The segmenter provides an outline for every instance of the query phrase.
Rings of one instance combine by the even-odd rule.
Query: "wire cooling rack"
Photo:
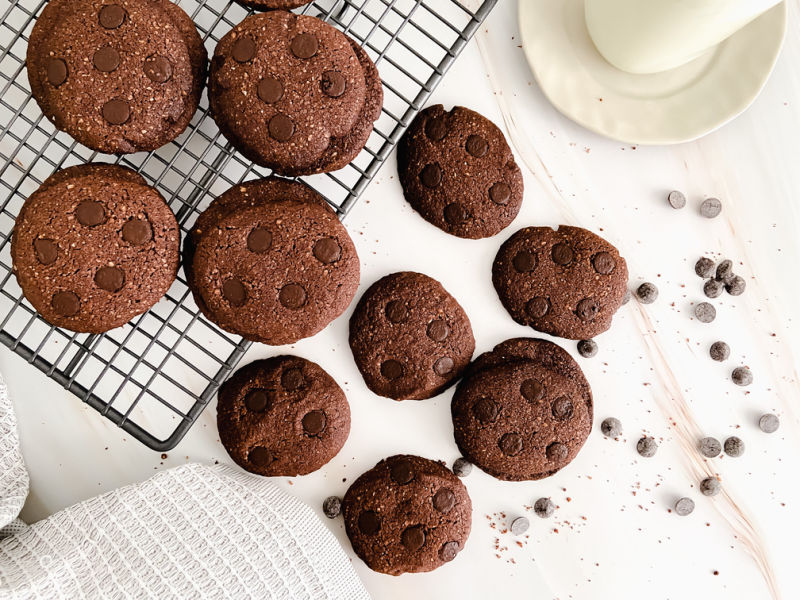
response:
[[[121,163],[138,171],[162,192],[175,212],[184,235],[212,199],[236,183],[270,174],[246,161],[227,144],[210,117],[206,95],[188,130],[173,142],[155,152],[118,157],[99,155],[73,141],[68,135],[57,131],[42,115],[31,95],[24,63],[28,37],[45,0],[0,0],[0,261],[0,341],[144,444],[157,451],[170,450],[180,441],[251,344],[218,329],[199,314],[181,272],[168,293],[154,308],[122,327],[102,335],[77,334],[48,325],[24,299],[11,270],[9,242],[15,218],[25,199],[55,170],[93,160]],[[406,128],[497,0],[476,0],[474,11],[455,0],[317,0],[297,11],[329,21],[362,44],[378,66],[384,87],[384,108],[364,151],[347,167],[335,173],[304,178],[344,217],[365,189]],[[252,12],[227,0],[182,0],[177,3],[192,17],[210,53],[222,35]]]

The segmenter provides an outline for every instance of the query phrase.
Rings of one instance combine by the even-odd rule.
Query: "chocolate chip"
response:
[[[536,500],[534,504],[534,512],[538,517],[543,518],[549,518],[554,514],[555,510],[555,505],[550,498],[543,497]]]
[[[126,16],[126,12],[119,4],[110,4],[103,6],[99,12],[98,17],[100,25],[106,29],[115,29],[121,26],[125,20]]]
[[[595,299],[585,298],[577,304],[575,315],[576,314],[581,321],[590,322],[595,319],[600,310],[600,305]]]
[[[231,54],[235,61],[242,63],[246,63],[253,59],[256,53],[256,43],[250,36],[243,36],[236,40],[233,46]]]
[[[719,455],[722,450],[722,445],[716,438],[710,437],[704,437],[698,441],[698,449],[703,456],[707,458],[713,458]]]
[[[568,455],[568,448],[563,444],[559,442],[553,442],[547,446],[546,451],[546,455],[549,460],[554,461],[561,461],[566,459]]]
[[[676,514],[680,516],[686,516],[692,513],[695,507],[695,504],[693,500],[687,497],[683,497],[676,501],[674,508]]]
[[[480,136],[472,134],[468,138],[465,146],[467,152],[472,156],[478,158],[485,156],[489,150],[489,145],[486,139]]]
[[[551,254],[552,260],[557,264],[565,266],[571,263],[574,258],[574,253],[571,247],[566,243],[561,242],[556,244],[552,247]]]
[[[573,416],[574,407],[572,402],[567,396],[562,396],[554,400],[551,406],[551,412],[554,418],[561,421],[569,420]]]
[[[499,415],[500,409],[498,405],[494,401],[489,398],[482,398],[473,405],[473,412],[478,421],[485,423],[490,423],[495,421]]]
[[[279,293],[279,303],[286,308],[294,310],[300,309],[302,307],[306,304],[306,292],[302,286],[292,283],[282,287]]]
[[[256,446],[249,451],[248,459],[253,465],[262,467],[269,465],[274,459],[273,455],[266,447],[260,446]]]
[[[512,260],[512,264],[517,272],[524,273],[529,272],[535,269],[537,265],[537,261],[536,257],[533,253],[523,250],[516,254]]]
[[[498,444],[502,452],[507,456],[515,456],[521,453],[524,447],[524,441],[521,435],[517,433],[506,433],[499,440]]]
[[[119,291],[124,285],[125,279],[124,272],[119,268],[111,266],[103,266],[95,272],[94,280],[96,285],[102,289],[113,293]]]
[[[408,317],[408,310],[404,302],[399,300],[394,300],[387,303],[385,310],[386,319],[393,323],[400,323],[405,321]]]
[[[105,72],[112,72],[120,65],[120,56],[116,49],[109,46],[104,46],[96,51],[93,56],[93,64],[98,71]]]
[[[729,259],[725,259],[718,264],[716,271],[716,279],[720,281],[725,282],[729,281],[734,276],[733,267],[733,262]]]
[[[771,413],[763,414],[759,419],[758,425],[762,432],[771,434],[777,431],[780,425],[779,419],[776,415]]]
[[[244,402],[247,409],[254,412],[265,412],[270,407],[270,403],[267,390],[258,388],[249,391],[245,397]]]
[[[695,316],[701,323],[709,323],[715,320],[716,314],[716,309],[710,303],[704,302],[700,302],[695,306],[694,311]]]
[[[75,215],[77,220],[80,224],[88,227],[100,225],[106,221],[106,217],[103,204],[99,202],[91,200],[82,200],[75,209]]]
[[[446,340],[450,333],[450,329],[445,320],[441,319],[437,319],[432,321],[428,324],[426,332],[428,337],[432,340],[440,343]]]
[[[456,202],[448,204],[445,208],[443,212],[445,220],[452,225],[460,224],[468,220],[469,214],[463,204]]]
[[[449,562],[453,560],[456,556],[458,552],[459,548],[459,543],[454,541],[450,541],[443,544],[439,551],[439,555],[440,559],[444,562]]]
[[[720,362],[724,361],[728,359],[730,355],[730,348],[727,343],[721,341],[717,341],[712,344],[710,348],[709,353],[712,359],[716,361]]]
[[[605,437],[616,438],[621,436],[622,432],[622,425],[620,420],[616,418],[612,417],[608,417],[602,421],[601,426],[601,431]]]
[[[341,247],[336,239],[329,237],[324,237],[315,242],[313,249],[314,256],[323,264],[331,264],[337,262],[341,257],[342,251]]]
[[[250,251],[255,253],[262,254],[268,251],[272,243],[272,236],[271,232],[265,229],[258,227],[252,230],[248,235],[247,240],[247,246]]]
[[[700,209],[700,213],[703,217],[708,218],[715,218],[721,213],[722,205],[720,200],[716,198],[708,198],[702,202]]]
[[[736,367],[732,372],[731,376],[732,380],[736,385],[743,386],[747,386],[751,385],[753,381],[753,377],[752,373],[749,368],[745,367]]]
[[[163,84],[171,79],[173,72],[173,68],[169,60],[165,57],[157,55],[153,55],[146,59],[143,66],[143,71],[148,78],[155,83]]]
[[[301,33],[293,38],[290,47],[292,54],[296,57],[302,59],[307,59],[313,57],[318,51],[319,43],[315,35],[308,33]]]
[[[658,447],[657,443],[653,437],[643,436],[637,443],[637,452],[643,457],[652,457],[656,454]]]
[[[271,118],[268,125],[269,134],[274,140],[283,142],[288,140],[294,135],[294,123],[288,116],[278,113]]]
[[[288,391],[296,391],[301,389],[305,386],[306,382],[301,368],[293,367],[295,368],[290,368],[284,371],[281,376],[281,384],[284,389]]]
[[[447,135],[447,124],[445,116],[431,118],[426,120],[425,129],[426,136],[433,141],[440,141]]]
[[[731,436],[725,440],[724,445],[724,450],[727,455],[731,457],[739,457],[743,455],[745,448],[744,442],[739,438],[735,436]]]
[[[523,381],[520,387],[520,394],[529,402],[535,402],[544,398],[546,390],[545,386],[537,380],[531,378]]]
[[[715,477],[707,477],[701,481],[700,486],[700,490],[703,495],[708,496],[716,496],[721,490],[721,486],[719,480]]]
[[[336,496],[330,496],[324,500],[323,505],[323,512],[328,519],[333,519],[339,516],[341,512],[341,507],[342,503],[340,498]]]
[[[68,291],[55,292],[51,300],[51,306],[56,313],[65,317],[70,317],[76,315],[80,309],[80,300],[75,293]]]
[[[326,427],[326,417],[324,412],[320,410],[313,410],[304,415],[302,422],[303,429],[306,434],[312,436],[318,435],[324,431]]]
[[[636,289],[636,296],[642,304],[651,304],[658,298],[658,290],[656,286],[649,282],[644,282]]]
[[[504,182],[496,182],[489,190],[489,196],[492,202],[499,205],[503,205],[507,204],[511,197],[511,189],[509,185]]]
[[[439,512],[445,514],[449,512],[455,505],[456,499],[454,492],[448,488],[443,488],[436,493],[433,498],[433,507]]]
[[[401,542],[409,551],[416,551],[423,547],[426,538],[424,530],[421,525],[417,525],[406,528],[401,535]]]
[[[51,264],[57,260],[58,254],[58,246],[53,240],[45,238],[39,238],[33,241],[34,249],[37,259],[41,264],[46,265]]]
[[[64,83],[68,76],[68,69],[65,61],[59,58],[51,58],[47,60],[46,71],[47,78],[50,84],[57,87]]]
[[[284,91],[282,83],[277,79],[270,76],[265,76],[259,83],[257,89],[258,97],[264,102],[269,104],[277,102],[283,97]]]
[[[724,283],[713,278],[707,280],[704,284],[703,289],[704,294],[709,298],[715,298],[719,297],[722,293],[724,289]]]
[[[472,472],[473,466],[471,462],[464,458],[460,457],[454,462],[453,467],[453,473],[457,476],[462,478],[467,476]]]
[[[454,362],[452,358],[448,357],[442,357],[434,362],[433,369],[436,374],[440,376],[445,376],[450,373],[451,373],[454,367]]]
[[[592,258],[592,263],[595,270],[598,274],[608,275],[614,271],[616,264],[614,259],[609,252],[602,252],[595,254]]]
[[[440,184],[442,179],[442,171],[438,164],[434,163],[429,163],[420,171],[420,180],[425,187],[434,188]]]
[[[362,511],[358,519],[358,527],[361,532],[367,535],[373,535],[379,532],[381,528],[381,520],[375,511]]]
[[[388,380],[394,380],[400,378],[403,374],[403,367],[401,363],[394,359],[390,359],[382,362],[380,369],[383,377]]]
[[[732,296],[738,296],[744,293],[746,286],[746,282],[741,276],[735,275],[730,280],[725,283],[725,288],[728,293]]]
[[[548,313],[550,307],[550,303],[548,299],[543,297],[537,296],[530,300],[526,305],[526,313],[533,318],[540,318],[544,316]]]
[[[390,478],[396,483],[400,485],[405,485],[411,482],[414,478],[414,474],[410,462],[404,459],[394,461],[390,470]]]
[[[141,245],[149,242],[152,238],[152,230],[149,223],[146,219],[134,218],[126,222],[122,229],[122,237],[124,241],[134,245]]]
[[[695,271],[698,276],[704,278],[708,278],[714,276],[714,261],[711,259],[706,257],[702,257],[695,263]]]
[[[230,278],[223,282],[222,289],[222,295],[232,306],[237,307],[243,306],[246,302],[247,298],[247,292],[243,283],[239,280],[235,278]]]
[[[668,195],[667,200],[671,207],[675,209],[680,209],[686,206],[686,198],[684,194],[679,191],[671,191]]]
[[[321,84],[322,91],[327,95],[334,98],[341,96],[346,91],[346,79],[342,74],[336,71],[330,70],[322,73]]]
[[[130,109],[129,105],[125,100],[119,99],[113,99],[108,101],[103,105],[102,112],[104,118],[109,124],[116,125],[121,125],[128,121],[130,114]]]
[[[597,343],[593,340],[589,339],[590,340],[580,340],[577,344],[577,349],[580,355],[584,357],[589,358],[595,356],[598,352],[598,347]]]
[[[529,520],[525,517],[517,517],[511,522],[510,527],[510,532],[514,535],[522,535],[528,530],[530,525]]]

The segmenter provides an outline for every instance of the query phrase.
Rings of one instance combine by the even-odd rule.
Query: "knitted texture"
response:
[[[12,531],[11,525],[15,520],[22,508],[28,493],[29,479],[21,455],[15,417],[5,382],[0,375],[0,539],[18,529],[18,522]]]

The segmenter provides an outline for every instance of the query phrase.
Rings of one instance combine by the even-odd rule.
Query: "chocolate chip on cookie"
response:
[[[472,507],[466,488],[456,476],[441,464],[418,456],[396,455],[383,460],[356,480],[347,491],[343,501],[342,510],[347,534],[357,555],[374,571],[394,575],[405,573],[431,571],[454,559],[463,548],[470,533]]]
[[[347,439],[350,428],[350,408],[344,393],[331,376],[315,363],[295,356],[279,356],[253,362],[237,370],[220,388],[218,400],[217,419],[221,442],[235,462],[248,471],[267,476],[292,476],[305,474],[315,471],[331,460],[339,451]]]
[[[544,333],[572,339],[588,339],[609,329],[613,315],[620,306],[625,295],[628,275],[625,261],[611,244],[588,230],[575,227],[561,226],[556,230],[546,227],[530,227],[518,231],[501,246],[493,265],[493,282],[501,301],[514,320]]]
[[[11,247],[13,269],[24,295],[48,323],[79,332],[100,333],[121,326],[150,308],[166,293],[176,276],[179,256],[179,230],[175,217],[160,194],[132,170],[117,165],[87,164],[68,168],[57,172],[49,178],[27,199],[16,220]],[[148,235],[132,239],[127,233],[133,228],[146,229]]]
[[[405,197],[415,210],[427,220],[444,231],[460,237],[476,239],[495,235],[510,224],[518,213],[523,198],[523,182],[521,172],[500,129],[482,115],[462,107],[456,107],[447,113],[441,105],[434,105],[420,112],[411,124],[398,145],[398,170]]]
[[[377,394],[398,400],[430,398],[440,393],[458,379],[469,362],[476,347],[469,319],[459,304],[438,282],[423,274],[410,272],[401,272],[384,277],[372,285],[360,299],[350,321],[350,344],[356,363],[368,387]]]

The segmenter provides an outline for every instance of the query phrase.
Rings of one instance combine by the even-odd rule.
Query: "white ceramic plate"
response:
[[[534,75],[542,91],[560,112],[588,129],[605,136],[631,144],[672,144],[693,140],[715,130],[743,112],[757,97],[771,73],[783,43],[787,25],[787,7],[785,2],[771,9],[704,55],[679,68],[652,75],[634,75],[619,70],[607,63],[597,51],[586,29],[583,9],[585,0],[519,0],[519,16],[523,47]]]

